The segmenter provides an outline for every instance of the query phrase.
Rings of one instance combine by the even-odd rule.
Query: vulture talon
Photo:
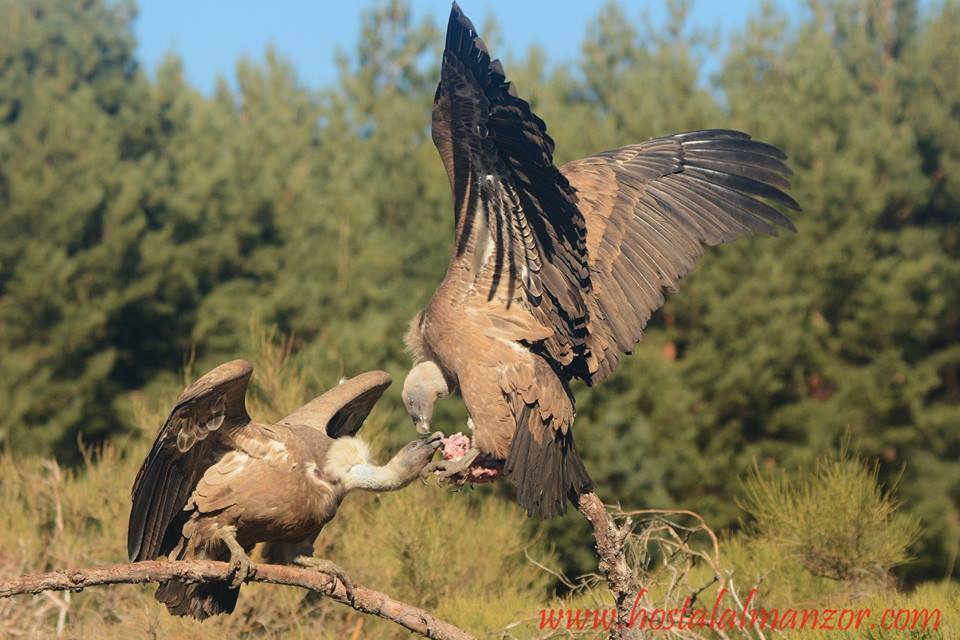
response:
[[[230,557],[229,561],[230,565],[229,575],[231,588],[235,589],[239,589],[241,585],[256,573],[255,564],[245,551],[233,537],[223,539],[230,551]]]
[[[440,484],[447,482],[456,483],[462,483],[465,479],[466,473],[480,454],[480,450],[474,447],[467,451],[464,456],[456,460],[439,460],[426,466],[423,472],[424,476],[429,478],[432,475],[437,477]]]
[[[309,568],[326,575],[331,578],[330,589],[331,593],[335,588],[338,579],[344,586],[348,600],[352,603],[354,602],[353,584],[351,580],[341,568],[333,562],[329,560],[310,556],[298,556],[292,561],[296,564],[305,568]]]

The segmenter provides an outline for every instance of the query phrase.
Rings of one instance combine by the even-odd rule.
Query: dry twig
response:
[[[696,605],[698,597],[709,587],[717,583],[721,593],[729,594],[736,609],[742,611],[746,608],[735,587],[731,572],[722,567],[717,536],[700,515],[693,511],[649,509],[624,512],[617,508],[608,510],[593,492],[580,497],[577,508],[591,524],[598,554],[600,574],[614,597],[617,622],[609,627],[609,639],[644,638],[644,633],[631,618],[643,611],[678,610],[685,604],[691,608]],[[667,635],[686,640],[703,639],[698,630],[674,626],[663,630]],[[712,575],[703,584],[693,583],[692,571],[698,563],[708,567]],[[745,635],[765,640],[762,629],[746,630]],[[722,638],[729,637],[721,628],[714,632]]]

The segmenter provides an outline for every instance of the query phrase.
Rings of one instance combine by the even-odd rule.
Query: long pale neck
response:
[[[354,465],[349,469],[344,480],[347,490],[358,489],[381,492],[399,489],[405,486],[417,477],[419,470],[404,468],[395,457],[388,464],[381,466],[375,465],[368,462]]]

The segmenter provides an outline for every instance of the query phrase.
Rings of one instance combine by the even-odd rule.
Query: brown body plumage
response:
[[[574,402],[568,383],[576,377],[594,385],[608,376],[639,340],[650,316],[692,268],[704,245],[716,245],[752,233],[775,234],[776,226],[794,227],[776,207],[798,208],[785,191],[790,173],[779,150],[737,131],[704,130],[660,138],[591,156],[556,169],[552,162],[553,144],[544,124],[518,96],[456,3],[451,13],[433,115],[433,136],[453,190],[456,231],[454,252],[447,274],[424,310],[414,319],[406,340],[418,363],[405,384],[404,401],[419,428],[428,429],[433,400],[455,390],[464,397],[479,452],[504,463],[503,470],[517,487],[519,501],[532,514],[548,517],[564,512],[566,499],[590,489],[590,480],[576,452],[572,434]]]
[[[162,428],[134,483],[128,534],[128,551],[131,562],[161,557],[223,559],[241,563],[256,543],[268,542],[263,554],[271,561],[291,561],[294,555],[312,553],[313,541],[323,526],[334,516],[345,494],[356,488],[381,491],[399,488],[410,482],[430,460],[437,446],[437,438],[411,442],[385,466],[374,465],[366,446],[355,434],[391,380],[385,372],[369,372],[347,380],[273,425],[251,422],[243,403],[252,369],[248,363],[239,359],[214,369],[185,390]],[[201,618],[234,610],[239,586],[225,583],[190,584],[170,581],[160,586],[155,596],[174,614]]]

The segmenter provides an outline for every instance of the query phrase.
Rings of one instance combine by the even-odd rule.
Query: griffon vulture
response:
[[[310,554],[318,532],[334,516],[345,494],[354,489],[385,491],[401,488],[418,476],[438,448],[440,434],[409,443],[384,466],[375,465],[366,444],[355,435],[391,380],[388,374],[376,370],[345,381],[273,425],[252,422],[245,409],[245,393],[253,369],[247,361],[237,360],[219,366],[185,389],[162,427],[134,482],[128,532],[128,555],[132,562],[168,556],[172,559],[206,558],[232,562],[232,583],[188,583],[173,581],[162,584],[154,595],[174,615],[189,615],[199,619],[234,610],[240,585],[253,570],[248,554],[257,542],[268,542],[263,555],[271,561],[295,561],[338,576],[349,590],[349,582],[332,562],[306,557],[292,558],[298,549]]]
[[[780,150],[735,130],[703,130],[667,136],[599,153],[557,168],[552,161],[554,145],[543,122],[520,97],[456,3],[449,18],[440,76],[432,113],[432,135],[453,191],[455,234],[453,253],[446,275],[425,308],[413,320],[405,340],[416,361],[402,390],[405,406],[421,433],[428,433],[435,401],[457,390],[463,398],[474,434],[475,449],[459,463],[439,462],[441,476],[451,476],[482,465],[503,471],[516,487],[518,501],[532,515],[551,517],[565,511],[565,501],[591,489],[591,481],[573,443],[574,399],[569,384],[575,378],[593,386],[608,377],[641,338],[646,322],[694,265],[704,248],[756,233],[775,235],[777,226],[796,230],[779,208],[800,209],[786,191],[791,173]]]

